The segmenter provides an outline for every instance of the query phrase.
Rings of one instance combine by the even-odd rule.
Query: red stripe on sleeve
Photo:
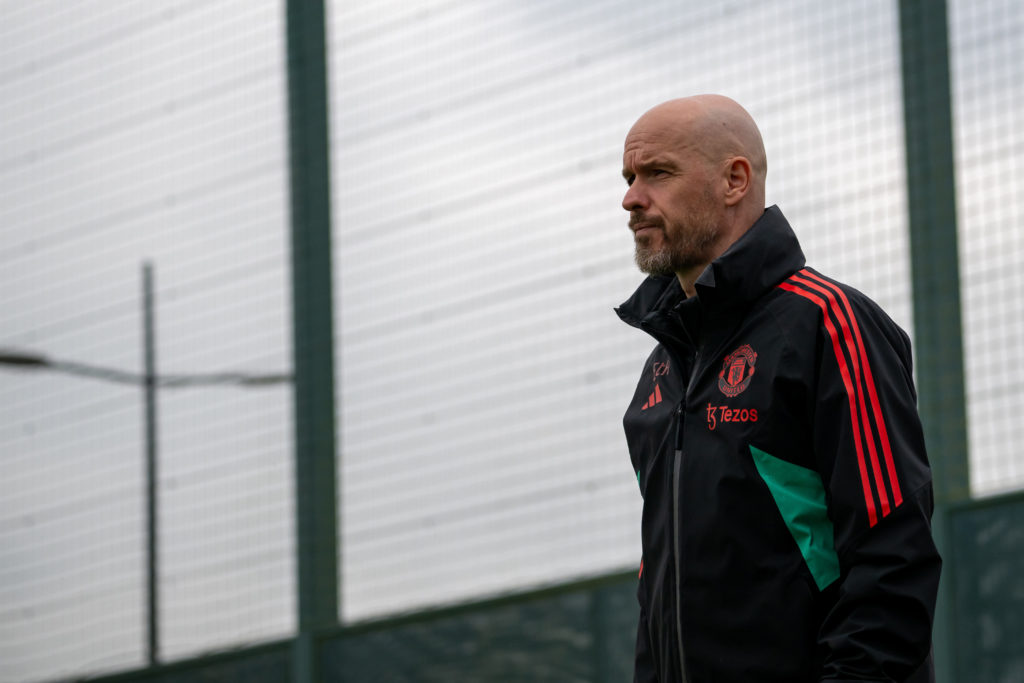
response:
[[[861,363],[864,369],[864,382],[868,390],[873,413],[878,430],[894,500],[894,506],[899,506],[902,502],[902,497],[888,436],[870,366],[867,359],[865,348],[857,321],[847,298],[840,288],[811,272],[805,272],[808,276],[824,284],[837,293],[842,301],[850,320],[860,353]]]
[[[856,407],[855,392],[847,365],[840,345],[838,333],[829,316],[826,303],[820,297],[799,288],[787,281],[780,284],[780,288],[798,295],[816,304],[822,310],[825,326],[829,333],[840,373],[846,389],[853,428],[854,439],[862,485],[870,526],[877,524],[878,520],[861,442],[862,432],[860,428]]]
[[[825,288],[799,276],[803,274],[812,275],[806,270],[790,278],[790,281],[799,283],[824,295],[834,316],[840,327],[845,345],[849,353],[853,368],[855,392],[860,412],[860,424],[868,450],[871,467],[880,504],[882,517],[887,516],[891,511],[886,487],[883,479],[875,446],[875,441],[867,411],[865,396],[862,385],[861,359],[866,360],[862,349],[858,350],[851,332],[852,322],[843,312],[832,290]]]

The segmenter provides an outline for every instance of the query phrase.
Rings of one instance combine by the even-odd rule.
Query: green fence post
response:
[[[339,609],[334,384],[328,102],[324,4],[322,0],[287,0],[287,47],[291,189],[295,453],[296,568],[298,633],[293,650],[293,674],[295,683],[312,683],[319,679],[316,631],[337,625]]]
[[[937,676],[939,683],[950,683],[958,678],[951,578],[956,564],[953,539],[949,538],[947,505],[970,497],[968,466],[961,319],[946,0],[899,0],[911,265],[919,406],[932,468],[936,505],[934,528],[946,568],[940,588],[934,636]]]

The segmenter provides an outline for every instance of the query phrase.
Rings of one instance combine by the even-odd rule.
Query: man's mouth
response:
[[[634,233],[636,237],[644,233],[659,229],[658,225],[651,223],[637,223],[629,226]]]
[[[628,223],[628,227],[637,235],[661,228],[660,221],[656,219],[652,220],[642,216],[634,214]]]

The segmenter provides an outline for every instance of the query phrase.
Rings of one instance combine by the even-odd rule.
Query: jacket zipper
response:
[[[681,679],[682,683],[687,681],[682,634],[681,611],[681,566],[679,506],[681,473],[683,401],[676,408],[676,427],[675,446],[673,464],[673,545],[675,564],[675,595],[676,631],[679,656]]]
[[[676,630],[680,664],[681,683],[686,683],[687,679],[683,644],[682,640],[681,577],[681,566],[680,529],[681,523],[680,514],[680,499],[682,476],[683,425],[684,407],[689,397],[696,378],[699,374],[701,355],[698,349],[693,358],[693,364],[688,382],[682,399],[676,409],[676,427],[674,448],[673,471],[673,545],[675,564],[675,574]]]

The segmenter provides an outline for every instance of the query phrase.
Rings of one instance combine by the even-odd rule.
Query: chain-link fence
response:
[[[611,313],[639,282],[621,201],[621,141],[635,117],[659,101],[694,92],[722,92],[745,104],[762,128],[769,160],[768,199],[786,212],[812,265],[867,292],[924,346],[915,333],[909,185],[936,169],[907,166],[906,13],[909,0],[754,2],[426,0],[422,2],[328,3],[325,23],[330,135],[334,341],[337,466],[337,565],[337,629],[316,632],[317,661],[332,679],[357,680],[377,658],[399,680],[446,680],[449,653],[484,680],[495,665],[511,672],[530,652],[544,665],[521,680],[618,680],[634,634],[629,575],[639,559],[639,500],[619,424],[650,342]],[[308,482],[296,484],[296,401],[305,395],[294,360],[293,243],[297,188],[315,194],[295,127],[303,127],[301,30],[288,39],[289,12],[318,3],[88,1],[0,4],[0,521],[0,681],[34,681],[166,665],[145,675],[239,680],[258,657],[269,672],[294,670],[288,638],[306,629],[301,595],[315,602],[300,568],[309,542],[295,521],[310,517]],[[1024,128],[1024,10],[1011,0],[948,1],[949,62],[971,493],[978,497],[1024,488],[1024,461],[1014,448],[1024,396],[1021,289]],[[999,612],[979,612],[978,563],[957,566],[955,630],[977,636],[955,667],[992,658],[1010,680],[1018,652],[981,623],[1009,627]],[[951,538],[972,548],[1018,509],[983,505],[986,513],[951,512]],[[147,367],[141,263],[153,264],[154,365]],[[254,650],[186,665],[185,660],[242,645]],[[147,450],[156,451],[152,498],[147,489]],[[1014,596],[1015,584],[996,581],[1000,598]],[[517,638],[529,624],[553,635]]]

